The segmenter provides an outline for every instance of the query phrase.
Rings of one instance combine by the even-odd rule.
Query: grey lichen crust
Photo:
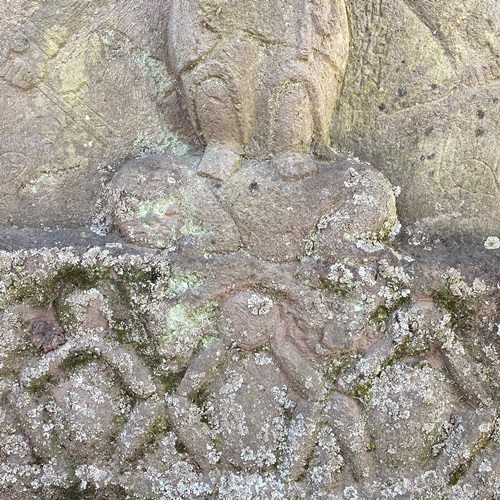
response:
[[[497,412],[500,384],[497,279],[494,272],[471,277],[459,266],[433,265],[396,252],[390,244],[398,227],[392,188],[382,175],[353,158],[335,163],[316,160],[317,173],[302,180],[285,181],[271,163],[246,160],[224,184],[196,175],[196,160],[167,154],[128,162],[110,186],[102,221],[120,230],[127,242],[103,244],[89,249],[62,247],[0,251],[0,497],[5,498],[276,498],[357,499],[380,498],[496,498],[500,493],[500,430]]]
[[[0,130],[0,219],[11,227],[0,230],[0,498],[275,499],[500,499],[500,317],[498,112],[500,16],[497,1],[419,0],[278,0],[22,1],[0,4],[0,92],[4,105]],[[402,187],[393,188],[381,173],[350,155],[332,151],[329,146],[355,151]],[[480,241],[479,249],[468,243],[466,254],[451,245],[463,237]],[[406,232],[399,240],[395,198]]]

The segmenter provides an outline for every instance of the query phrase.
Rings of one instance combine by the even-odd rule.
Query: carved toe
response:
[[[239,168],[241,161],[241,156],[230,149],[217,145],[208,145],[198,167],[197,171],[198,175],[221,181],[225,181]]]

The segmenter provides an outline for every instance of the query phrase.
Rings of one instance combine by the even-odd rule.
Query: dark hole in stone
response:
[[[475,132],[476,137],[480,137],[484,135],[485,134],[485,130],[481,127],[480,127],[476,129],[476,134]]]
[[[406,88],[402,87],[399,87],[397,91],[399,97],[403,97],[403,96],[407,95],[407,91]]]
[[[187,452],[186,446],[178,439],[176,439],[175,446],[176,451],[180,454],[183,454]]]
[[[379,104],[378,108],[381,112],[382,111],[386,109],[386,107],[385,103],[380,103],[382,104]]]
[[[482,110],[478,110],[477,113],[477,115],[479,119],[483,119],[485,115],[485,112]]]
[[[60,326],[54,323],[43,320],[37,320],[32,323],[29,331],[32,341],[36,348],[41,349],[46,353],[55,349],[66,342],[65,336]]]
[[[251,192],[253,192],[257,190],[258,188],[259,187],[257,182],[255,181],[253,181],[249,186],[250,193]]]
[[[160,271],[156,268],[152,268],[150,271],[149,275],[149,279],[152,283],[156,283],[158,280],[162,275]]]

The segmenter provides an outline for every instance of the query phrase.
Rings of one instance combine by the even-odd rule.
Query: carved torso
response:
[[[260,2],[253,0],[173,0],[170,31],[171,55],[176,71],[181,72],[195,61],[211,52],[218,43],[232,39],[237,40],[242,37],[251,37],[262,44],[286,46],[298,50],[314,50],[320,52],[341,68],[348,48],[348,36],[344,4],[336,0],[276,0]]]

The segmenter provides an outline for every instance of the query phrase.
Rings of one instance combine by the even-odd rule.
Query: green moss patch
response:
[[[453,294],[447,286],[443,286],[433,292],[432,297],[436,305],[442,309],[450,313],[452,322],[455,326],[467,328],[472,326],[478,310],[478,304],[472,299],[461,298]]]
[[[88,365],[91,362],[99,358],[96,353],[85,351],[75,351],[67,356],[60,364],[59,366],[62,370],[71,372],[82,366]]]
[[[50,373],[36,379],[31,382],[28,389],[32,394],[37,395],[44,395],[48,393],[47,384],[53,384],[57,383],[56,378]]]
[[[103,270],[96,267],[85,267],[78,265],[67,264],[56,269],[54,273],[49,273],[45,276],[29,276],[16,285],[15,300],[19,302],[27,302],[34,306],[43,307],[52,307],[57,298],[67,294],[76,289],[88,290],[96,286],[103,278]]]

